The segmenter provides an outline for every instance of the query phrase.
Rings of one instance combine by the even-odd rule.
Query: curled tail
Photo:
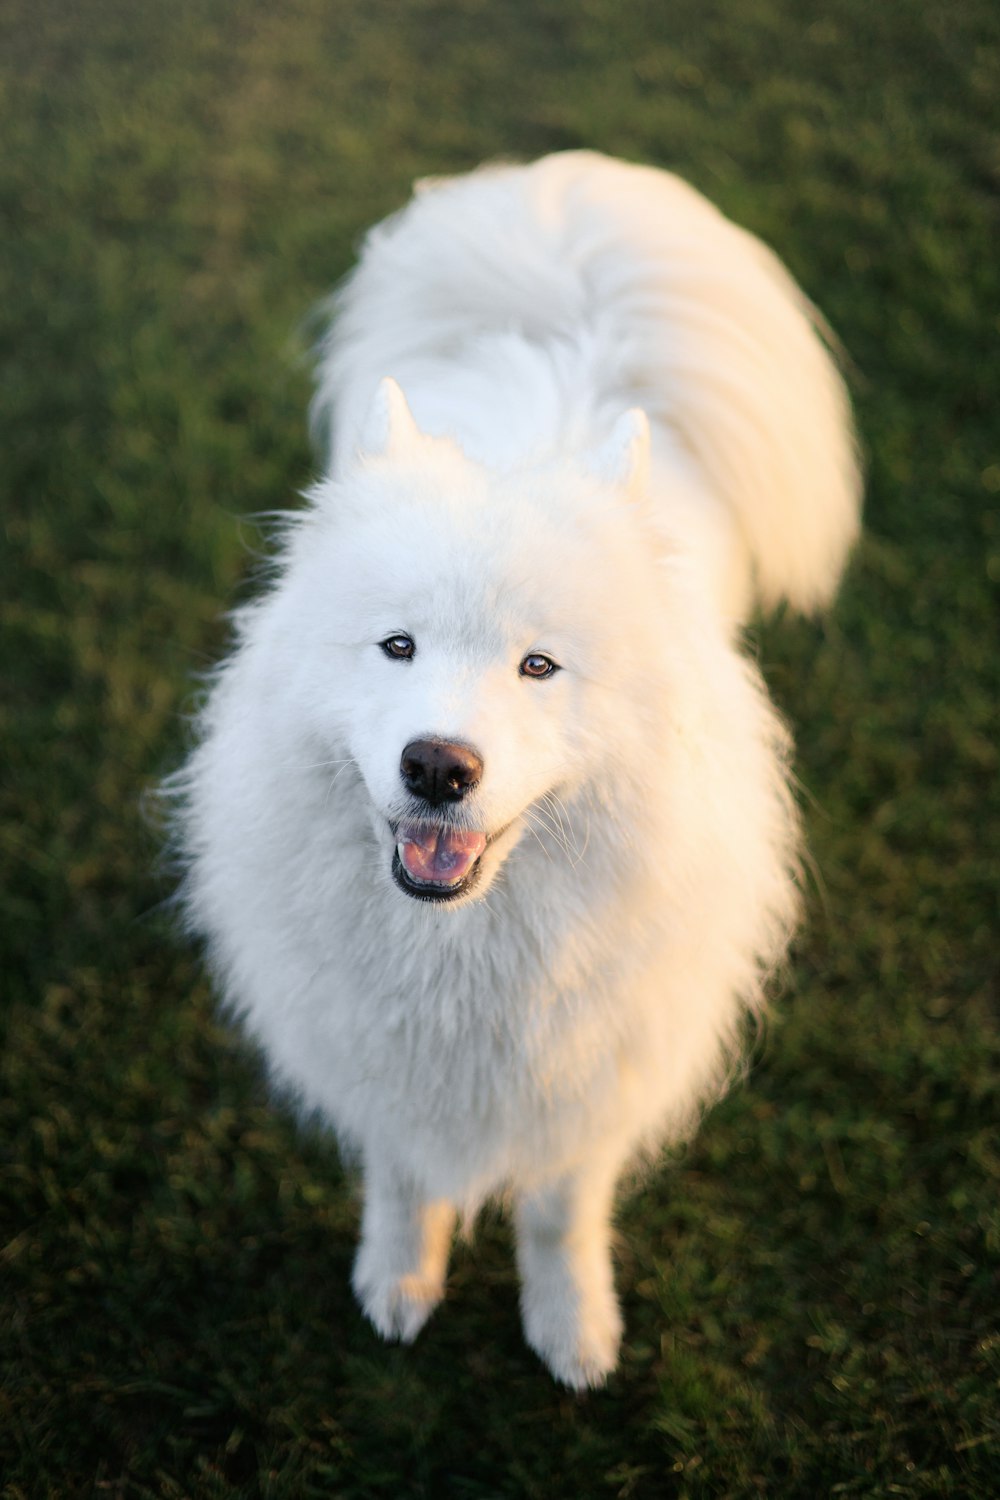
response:
[[[767,608],[783,599],[808,612],[831,598],[859,526],[861,480],[848,398],[817,313],[773,253],[672,174],[583,151],[546,157],[528,167],[490,166],[467,176],[423,184],[408,208],[370,233],[360,264],[337,301],[334,325],[322,355],[313,417],[329,427],[334,449],[344,441],[382,374],[392,373],[403,382],[427,360],[461,356],[462,345],[500,330],[543,344],[586,337],[599,346],[594,406],[637,405],[673,432],[731,514],[751,558],[759,602]]]

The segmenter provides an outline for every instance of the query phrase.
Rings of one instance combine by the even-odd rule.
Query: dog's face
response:
[[[601,761],[620,731],[622,678],[634,676],[652,614],[633,552],[640,544],[634,527],[609,522],[608,486],[624,489],[640,458],[645,426],[638,415],[621,425],[594,473],[491,476],[448,443],[419,435],[396,387],[383,385],[364,456],[345,478],[320,492],[312,521],[299,536],[286,584],[296,655],[297,701],[331,760],[348,758],[359,770],[381,857],[401,896],[453,909],[485,893],[508,853],[528,828],[559,821],[559,804]],[[610,508],[629,504],[617,495]]]

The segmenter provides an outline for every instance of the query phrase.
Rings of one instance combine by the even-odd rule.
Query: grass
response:
[[[3,635],[0,942],[3,956],[0,1484],[9,1496],[486,1498],[995,1496],[1000,1469],[996,943],[1000,309],[1000,27],[991,0],[808,7],[793,0],[531,0],[286,0],[7,1],[0,15],[0,344]],[[707,1120],[699,1138],[622,1205],[619,1269],[629,1332],[621,1369],[605,1392],[580,1399],[557,1390],[521,1342],[508,1225],[495,1215],[457,1252],[448,1301],[412,1351],[383,1347],[364,1325],[347,1290],[357,1204],[327,1142],[299,1132],[265,1094],[255,1059],[219,1023],[198,961],[171,932],[141,795],[182,753],[195,678],[221,648],[220,611],[244,593],[257,533],[240,518],[289,503],[314,472],[302,420],[309,390],[299,330],[311,305],[347,267],[362,228],[401,201],[411,177],[579,144],[675,167],[778,249],[830,318],[848,350],[870,475],[866,536],[833,616],[761,626],[756,649],[795,729],[818,880],[808,929],[748,1080]]]

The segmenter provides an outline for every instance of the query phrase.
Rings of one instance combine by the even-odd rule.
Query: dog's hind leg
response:
[[[578,1169],[539,1191],[520,1196],[517,1206],[517,1258],[522,1283],[521,1306],[525,1337],[559,1381],[578,1389],[602,1384],[615,1365],[623,1327],[614,1288],[610,1250],[610,1221],[615,1185],[621,1164],[618,1159],[603,1158]]]
[[[412,1342],[442,1297],[449,1251],[456,1215],[453,1206],[445,1201],[428,1201],[384,1157],[366,1155],[361,1239],[351,1283],[365,1313],[383,1338]]]

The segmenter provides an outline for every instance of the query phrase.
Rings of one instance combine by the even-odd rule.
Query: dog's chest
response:
[[[342,968],[312,1035],[303,1040],[317,1058],[322,1052],[334,1110],[348,1128],[363,1131],[379,1117],[393,1121],[393,1130],[430,1131],[455,1143],[496,1137],[497,1146],[523,1135],[536,1140],[546,1121],[560,1120],[611,1087],[623,1044],[621,1003],[613,1004],[607,983],[566,958],[558,966],[516,939],[509,928],[499,944],[482,931],[463,943],[444,942],[438,950],[395,951],[388,945],[355,953],[347,975]]]

